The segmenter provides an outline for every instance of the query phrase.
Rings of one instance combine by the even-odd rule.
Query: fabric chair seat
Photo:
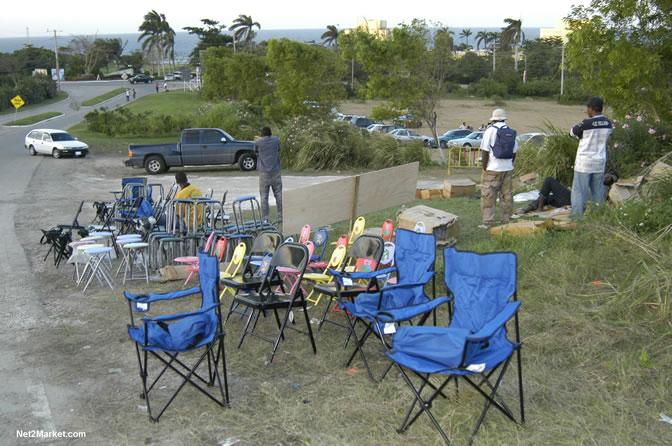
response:
[[[215,312],[207,312],[186,317],[172,324],[165,324],[149,323],[134,328],[129,327],[129,335],[132,339],[140,344],[143,349],[150,350],[156,350],[178,352],[184,352],[199,348],[210,343],[214,339],[216,332],[216,327],[218,320]],[[145,339],[145,325],[148,329],[147,338],[147,345],[144,345]]]

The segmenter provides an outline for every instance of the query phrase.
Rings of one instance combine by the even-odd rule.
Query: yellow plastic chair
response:
[[[328,284],[333,282],[333,276],[327,271],[330,268],[337,270],[341,267],[346,255],[346,249],[345,245],[339,245],[334,251],[327,266],[322,273],[306,273],[303,275],[303,279],[311,282],[315,285]],[[318,294],[317,297],[313,297],[314,293],[314,287],[305,299],[317,305],[321,299],[322,293]]]
[[[351,234],[349,238],[349,244],[352,244],[356,238],[360,236],[364,231],[366,223],[365,217],[361,216],[356,219],[356,220],[353,226]]]
[[[224,271],[220,273],[220,280],[230,278],[236,276],[243,262],[246,252],[246,247],[245,243],[240,243],[235,249],[232,256],[231,260]],[[219,298],[221,302],[221,300],[227,291],[233,293],[229,287],[224,287],[221,292]]]

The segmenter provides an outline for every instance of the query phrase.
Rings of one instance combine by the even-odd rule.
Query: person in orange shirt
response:
[[[189,183],[185,172],[180,171],[175,173],[175,182],[179,185],[180,189],[175,196],[176,199],[190,199],[194,197],[202,197],[202,194],[199,188]],[[185,213],[184,209],[188,204],[182,204],[177,207],[176,211],[177,215],[184,215]],[[202,218],[201,214],[202,212],[202,206],[199,206],[197,218],[199,226]],[[192,209],[189,209],[188,223],[189,222],[193,221]]]

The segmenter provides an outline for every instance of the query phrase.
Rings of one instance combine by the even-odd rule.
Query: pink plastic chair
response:
[[[305,297],[307,294],[307,292],[299,282],[298,277],[299,271],[291,268],[286,268],[278,267],[277,270],[282,276],[283,280],[285,280],[290,287],[291,291],[287,294],[293,295],[296,285],[300,285]],[[308,240],[304,243],[307,248],[309,253],[308,258],[313,254],[314,250],[314,246],[312,242]],[[292,284],[292,278],[296,279]],[[280,289],[279,287],[276,290],[277,293]]]
[[[184,269],[190,272],[189,276],[188,276],[183,285],[184,287],[189,283],[193,276],[195,272],[198,272],[198,265],[199,261],[197,256],[188,256],[184,257],[179,257],[174,259],[175,262],[184,263],[190,267]],[[213,231],[208,238],[206,243],[205,250],[207,252],[209,252],[211,246],[216,235],[217,234]]]
[[[299,243],[303,243],[305,244],[310,238],[311,229],[310,225],[306,224],[301,230],[299,237]]]

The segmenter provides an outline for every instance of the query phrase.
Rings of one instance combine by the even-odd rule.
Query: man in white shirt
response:
[[[483,169],[481,183],[481,198],[482,224],[479,228],[486,228],[494,223],[496,199],[499,193],[502,213],[501,218],[502,225],[509,222],[513,211],[513,193],[512,181],[513,161],[518,150],[518,144],[516,140],[516,131],[506,125],[506,113],[504,109],[495,109],[490,120],[494,123],[485,131],[481,144],[482,165]]]
[[[570,131],[570,135],[580,139],[574,166],[574,176],[571,194],[572,216],[581,217],[585,210],[586,203],[589,199],[600,204],[604,203],[604,177],[607,154],[607,141],[613,129],[612,122],[602,114],[603,106],[603,100],[599,97],[591,97],[586,104],[586,113],[589,117],[573,127]]]

